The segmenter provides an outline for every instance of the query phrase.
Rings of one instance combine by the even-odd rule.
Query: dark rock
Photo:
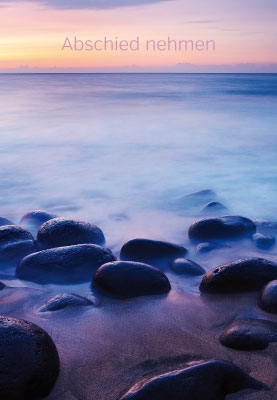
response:
[[[269,235],[261,234],[262,233],[257,233],[252,236],[253,240],[257,248],[264,249],[262,250],[267,250],[271,248],[275,245],[275,239],[273,236]]]
[[[277,234],[277,222],[275,222],[259,219],[254,219],[253,222],[254,222],[256,226],[256,231],[259,233],[263,233],[261,234],[276,236]]]
[[[274,281],[269,282],[263,289],[260,295],[259,301],[258,302],[260,307],[265,311],[271,313],[277,314],[277,280],[272,280]]]
[[[91,280],[94,273],[98,267],[110,261],[116,260],[110,250],[101,247],[97,245],[89,244],[82,244],[45,250],[29,255],[22,260],[17,267],[16,276],[20,279],[32,281],[39,283],[59,283],[61,284],[83,282]]]
[[[0,290],[3,290],[6,286],[4,283],[0,282]]]
[[[198,244],[196,249],[196,253],[199,254],[203,254],[209,252],[218,248],[217,244],[210,242],[205,242]]]
[[[2,217],[0,217],[0,226],[10,225],[14,225],[14,223],[7,219]]]
[[[173,203],[177,206],[184,208],[190,208],[202,206],[207,203],[210,202],[214,201],[218,198],[217,197],[216,193],[212,190],[206,189],[207,190],[203,190],[187,194],[181,195],[174,199]]]
[[[120,400],[167,400],[171,399],[178,400],[224,400],[226,395],[248,388],[259,390],[267,388],[263,384],[250,377],[241,369],[235,365],[229,362],[221,360],[209,360],[181,370],[177,370],[148,379],[143,380],[131,388]]]
[[[1,400],[35,400],[40,399],[48,395],[52,389],[55,383],[59,373],[59,357],[55,345],[50,337],[46,332],[36,325],[30,322],[18,319],[0,316],[0,358],[1,362],[0,371],[0,382]]]
[[[129,241],[124,244],[121,250],[120,257],[123,260],[133,261],[137,261],[159,266],[161,261],[165,261],[167,264],[174,259],[178,257],[184,256],[188,251],[183,247],[172,243],[161,241],[146,239],[137,238]]]
[[[191,225],[188,232],[190,239],[201,241],[206,241],[220,239],[232,239],[238,238],[244,236],[249,236],[254,234],[256,230],[255,224],[250,220],[244,217],[238,216],[224,216],[218,217],[203,218],[196,221]]]
[[[250,318],[248,319],[241,319],[234,322],[220,335],[219,339],[222,345],[239,350],[261,350],[266,348],[270,342],[274,342],[277,341],[277,324],[267,320],[252,319]]]
[[[37,247],[32,236],[30,232],[18,226],[14,225],[6,225],[0,227],[0,262],[12,264],[17,264],[23,257],[36,251],[37,251]]]
[[[145,295],[160,294],[169,292],[171,288],[169,281],[165,274],[159,270],[149,265],[136,262],[119,261],[115,262],[112,262],[102,265],[96,272],[93,283],[94,284],[107,294],[119,298],[128,298]]]
[[[29,212],[24,215],[20,221],[19,224],[20,225],[27,229],[36,237],[39,227],[44,223],[49,220],[57,217],[57,215],[49,213],[45,211],[39,210],[34,210],[36,211]]]
[[[201,210],[200,213],[206,215],[218,215],[222,213],[226,213],[227,212],[227,208],[221,203],[220,202],[212,201],[204,206]]]
[[[41,248],[43,249],[67,246],[81,244],[87,244],[89,243],[94,244],[101,245],[105,243],[105,239],[103,233],[100,228],[95,225],[88,223],[75,220],[59,218],[55,218],[46,222],[40,226],[37,237],[38,242]]]
[[[268,260],[260,258],[247,258],[245,259],[240,259],[217,267],[206,273],[202,279],[200,286],[200,291],[205,292],[217,293],[229,291],[230,292],[253,290],[262,288],[265,284],[274,279],[277,279],[277,264]]]
[[[57,295],[52,298],[45,304],[39,309],[40,312],[55,311],[68,307],[73,307],[90,306],[94,304],[92,301],[84,297],[80,296],[76,294],[68,293],[63,293]]]
[[[182,258],[176,258],[170,265],[170,267],[175,273],[180,274],[194,275],[197,276],[205,274],[206,271],[199,265],[196,263],[188,259]]]

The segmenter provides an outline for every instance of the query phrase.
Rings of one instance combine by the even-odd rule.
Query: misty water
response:
[[[45,209],[61,216],[78,218],[99,224],[113,243],[139,235],[181,241],[181,231],[184,221],[170,209],[169,204],[176,196],[204,189],[212,189],[231,212],[249,217],[276,220],[277,165],[276,161],[277,145],[276,135],[277,117],[277,74],[24,74],[0,75],[0,153],[1,215],[17,222],[25,212],[37,209]]]

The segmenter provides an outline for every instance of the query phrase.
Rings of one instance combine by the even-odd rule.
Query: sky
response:
[[[58,0],[4,1],[0,0],[0,72],[277,72],[277,0],[192,0]]]

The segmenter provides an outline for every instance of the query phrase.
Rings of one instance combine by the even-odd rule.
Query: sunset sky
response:
[[[122,72],[277,72],[277,0],[196,0],[192,1],[178,0],[60,0],[4,1],[0,0],[0,72]],[[122,41],[121,49],[102,48],[105,38],[119,45]],[[172,45],[168,48],[168,39],[176,41],[177,49]],[[90,49],[86,49],[85,41],[89,41]],[[94,41],[98,41],[98,51],[94,47]],[[138,43],[133,42],[133,50],[129,48],[131,40]],[[78,41],[75,50],[75,37]],[[206,48],[207,40],[211,45]],[[180,40],[184,44],[179,48]],[[188,44],[185,50],[185,40]]]

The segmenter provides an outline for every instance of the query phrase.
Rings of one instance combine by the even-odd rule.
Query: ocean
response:
[[[219,200],[228,207],[231,213],[253,218],[276,220],[277,212],[276,196],[277,192],[277,131],[277,74],[1,74],[0,79],[0,165],[1,215],[16,222],[27,212],[36,209],[43,209],[65,217],[78,218],[99,224],[113,243],[138,236],[161,238],[180,242],[186,210],[178,214],[170,206],[172,199],[180,195],[208,188],[216,192]]]

